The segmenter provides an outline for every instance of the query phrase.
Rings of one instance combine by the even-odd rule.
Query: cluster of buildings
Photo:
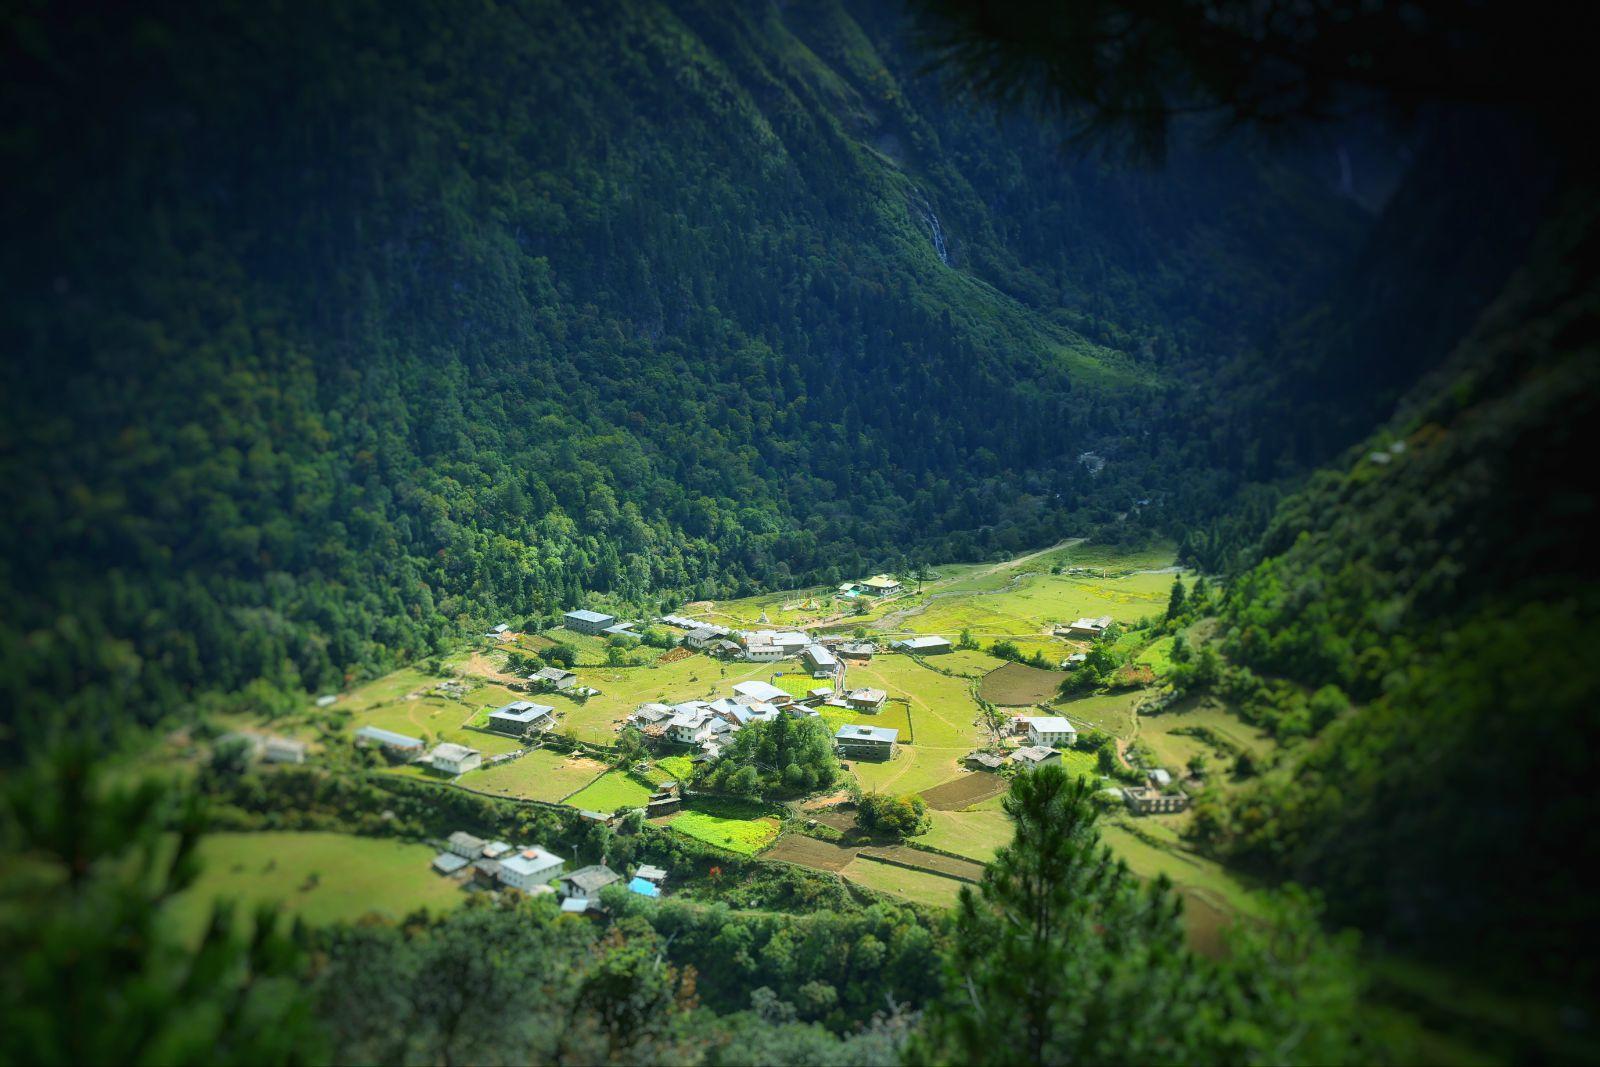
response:
[[[622,881],[623,877],[605,865],[590,865],[565,874],[565,859],[539,846],[516,847],[500,841],[488,841],[459,830],[448,837],[445,849],[432,860],[432,868],[442,874],[499,888],[510,888],[532,895],[554,894],[560,898],[562,911],[579,914],[600,910],[601,891]],[[637,870],[626,888],[639,895],[655,898],[661,895],[668,873],[659,867],[644,865]]]

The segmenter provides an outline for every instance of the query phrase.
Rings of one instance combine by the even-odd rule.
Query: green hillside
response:
[[[993,557],[1102,527],[1130,540],[1224,506],[1240,477],[1226,462],[1194,475],[1209,429],[1186,415],[1203,368],[1239,351],[1343,261],[1366,221],[1304,172],[1238,151],[1176,158],[1161,176],[1063,158],[1048,127],[996,123],[917,76],[893,11],[837,5],[516,4],[486,9],[423,2],[217,6],[204,21],[114,8],[18,16],[2,153],[18,188],[6,204],[3,407],[0,655],[15,707],[47,716],[60,696],[130,699],[148,720],[197,690],[319,689],[428,653],[484,622],[542,615],[589,597],[620,605],[835,579],[900,559]],[[1183,486],[1182,506],[1127,510]],[[1092,450],[1108,461],[1097,476],[1076,457]]]

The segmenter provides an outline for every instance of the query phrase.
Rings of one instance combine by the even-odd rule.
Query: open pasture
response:
[[[461,784],[476,790],[511,797],[555,803],[597,779],[607,768],[597,761],[579,756],[569,756],[547,749],[538,749],[518,758],[494,767],[472,772],[462,777]]]
[[[929,831],[915,839],[919,843],[967,857],[978,862],[988,862],[1000,847],[1011,840],[1013,831],[1010,819],[1002,810],[985,805],[955,811],[937,810],[932,812],[933,824]]]
[[[988,734],[981,722],[982,712],[971,694],[969,679],[945,676],[903,655],[886,655],[849,668],[847,682],[851,688],[872,687],[883,689],[893,697],[905,697],[914,728],[915,744],[901,747],[894,759],[884,763],[861,761],[850,764],[864,788],[901,794],[917,792],[961,774],[960,760]],[[857,721],[895,725],[886,720],[893,702],[881,716],[861,716]]]
[[[649,800],[652,791],[628,774],[613,769],[563,800],[567,804],[581,809],[610,813],[622,808],[643,807]]]
[[[439,679],[409,668],[394,672],[353,692],[336,707],[347,709],[352,713],[346,730],[352,731],[370,725],[422,739],[428,743],[451,742],[479,749],[488,756],[514,751],[521,746],[515,739],[464,728],[487,707],[497,707],[520,696],[499,685],[478,684],[462,700],[432,693]]]
[[[1067,717],[1078,729],[1094,728],[1118,737],[1132,738],[1136,731],[1136,717],[1133,709],[1148,695],[1145,690],[1130,690],[1056,700],[1050,706],[1053,713]]]
[[[197,939],[203,931],[215,900],[234,900],[245,915],[258,904],[275,904],[313,924],[352,921],[372,913],[396,920],[422,907],[438,912],[460,904],[467,896],[457,884],[429,869],[436,851],[426,845],[324,832],[213,833],[202,838],[198,849],[203,868],[197,882],[172,900],[166,917],[185,938]]]
[[[873,860],[858,857],[839,871],[842,876],[862,886],[921,905],[943,908],[953,906],[957,901],[963,882],[940,875],[892,866]]]

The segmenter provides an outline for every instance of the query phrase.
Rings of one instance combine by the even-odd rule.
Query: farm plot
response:
[[[892,866],[872,860],[857,858],[839,872],[844,877],[862,886],[918,904],[942,908],[951,907],[957,902],[961,888],[965,883],[944,876]]]
[[[435,850],[425,845],[323,832],[210,833],[201,839],[198,850],[203,870],[195,883],[172,900],[164,917],[186,938],[197,939],[203,931],[215,900],[234,900],[246,914],[256,904],[275,904],[313,924],[349,921],[374,913],[397,919],[421,907],[437,911],[457,906],[467,897],[457,884],[429,870]]]
[[[781,824],[767,805],[724,798],[695,798],[690,809],[668,818],[665,822],[672,830],[698,840],[744,855],[754,855],[773,842],[781,831]]]
[[[1000,847],[1010,842],[1013,835],[1012,822],[1003,811],[985,806],[955,811],[932,811],[932,826],[928,832],[915,839],[920,843],[982,862],[989,861]]]
[[[643,807],[649,800],[651,790],[623,771],[610,771],[565,799],[565,803],[577,808],[610,813],[620,808]]]
[[[1000,775],[985,771],[974,771],[956,779],[922,791],[920,795],[930,808],[935,810],[954,811],[969,807],[989,798],[1004,794],[1009,788],[1009,781]]]
[[[980,880],[983,872],[983,864],[904,846],[862,848],[861,857],[896,866],[940,875],[975,884]]]
[[[592,759],[568,756],[546,749],[537,749],[526,755],[491,768],[472,772],[462,777],[461,784],[476,790],[512,797],[545,801],[554,803],[593,782],[606,770],[605,765]]]
[[[792,833],[782,837],[762,858],[769,860],[782,861],[817,870],[836,872],[840,871],[855,859],[860,849],[840,845],[810,837]]]
[[[998,668],[984,677],[979,687],[979,696],[999,706],[1027,706],[1046,702],[1056,697],[1061,684],[1068,676],[1066,672],[1047,670],[1012,662]]]

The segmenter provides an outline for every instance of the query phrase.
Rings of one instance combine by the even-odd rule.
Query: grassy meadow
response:
[[[189,939],[201,936],[216,900],[235,901],[243,914],[259,904],[274,904],[314,925],[358,919],[372,913],[396,920],[422,907],[436,912],[459,905],[467,896],[460,887],[429,868],[436,851],[426,845],[321,832],[212,833],[201,840],[198,851],[204,868],[197,882],[170,902],[170,921]]]

